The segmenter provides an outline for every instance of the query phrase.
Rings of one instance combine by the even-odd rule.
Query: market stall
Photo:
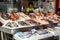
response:
[[[52,36],[59,36],[60,35],[59,32],[60,32],[60,28],[59,27],[60,26],[60,16],[57,16],[56,14],[51,14],[51,13],[47,14],[47,16],[44,16],[44,14],[35,13],[35,14],[29,15],[30,16],[26,15],[23,13],[22,12],[18,12],[18,13],[11,12],[9,19],[7,19],[8,18],[7,15],[4,14],[3,16],[0,16],[0,21],[3,24],[2,27],[0,27],[0,31],[1,31],[1,37],[2,37],[2,40],[10,40],[8,39],[9,36],[7,36],[7,34],[10,34],[10,35],[14,36],[11,38],[13,40],[15,39],[15,40],[27,40],[30,39],[30,40],[40,40],[40,39],[44,39],[44,38],[52,37]],[[4,38],[3,36],[5,36],[5,39]],[[3,35],[3,33],[5,34]],[[56,32],[55,32],[56,29]],[[57,24],[59,24],[57,25]],[[6,34],[6,33],[8,33]],[[5,15],[5,16],[4,15]],[[36,38],[36,39],[35,39]]]
[[[3,12],[0,10],[1,11],[0,14],[0,19],[1,27],[0,25],[1,36],[2,40],[43,40],[41,39],[45,40],[46,37],[46,40],[50,40],[48,38],[52,37],[53,39],[51,40],[55,39],[59,39],[60,40],[60,33],[59,35],[60,31],[60,16],[56,15],[55,12],[55,1],[57,0],[32,0],[34,1],[30,0],[8,0],[6,1],[10,3],[6,4],[7,6],[7,13]],[[34,6],[34,8],[37,8],[33,10],[33,13],[30,9],[30,12],[27,12],[30,14],[26,15],[25,10],[28,5],[27,6],[28,2],[33,2]],[[18,11],[22,11],[23,12],[18,12]],[[58,38],[55,37],[59,36],[58,37]]]

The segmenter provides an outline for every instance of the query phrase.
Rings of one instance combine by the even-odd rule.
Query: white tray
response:
[[[15,40],[37,40],[46,38],[54,36],[50,33],[46,33],[48,34],[39,35],[37,34],[33,35],[29,38],[24,38],[26,39],[21,38],[17,35],[16,34],[13,36]]]

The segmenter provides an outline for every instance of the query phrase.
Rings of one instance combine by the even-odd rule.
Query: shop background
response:
[[[44,4],[46,7],[45,12],[47,8],[48,8],[49,11],[51,8],[51,6],[49,9],[48,7],[50,6],[48,5],[47,6],[45,5],[46,3],[47,5],[47,1],[49,0],[47,0],[44,2],[40,1],[42,0],[1,0],[0,2],[0,6],[3,10],[5,12],[9,11],[8,10],[8,8],[13,7],[19,8],[17,9],[20,11],[25,11],[26,7],[28,7],[28,2],[32,2],[31,1],[34,3],[34,8],[37,8],[43,4],[43,6]],[[58,4],[57,0],[56,0],[56,7],[53,7],[52,11],[53,9],[53,12],[55,8],[56,10],[57,11],[58,9],[57,4]],[[55,3],[53,4],[54,6],[55,4]],[[43,1],[44,1],[45,0],[43,0]],[[59,4],[60,4],[60,3],[59,2]],[[2,5],[1,6],[1,4],[2,4]],[[60,8],[60,5],[59,6]],[[57,13],[57,12],[56,12],[56,13]]]
[[[60,0],[59,1],[59,9],[60,7]]]

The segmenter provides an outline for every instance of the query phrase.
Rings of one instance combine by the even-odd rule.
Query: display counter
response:
[[[12,40],[15,39],[15,40],[40,40],[40,39],[44,39],[44,38],[52,37],[52,36],[59,36],[60,37],[59,31],[60,32],[60,27],[59,26],[60,26],[60,24],[57,23],[60,23],[60,18],[57,17],[53,15],[52,17],[48,15],[46,18],[45,16],[41,16],[41,14],[34,14],[29,16],[24,14],[24,13],[16,13],[16,14],[12,13],[10,16],[11,17],[11,19],[6,20],[3,17],[0,17],[1,20],[0,21],[3,25],[0,27],[0,31],[1,31],[1,37],[2,37],[2,40],[8,40],[7,37],[6,37],[7,35],[6,34],[9,34],[12,35],[13,37],[12,37]],[[15,34],[19,32],[23,32],[22,35],[23,33],[28,31],[29,34],[31,32],[32,33],[32,35],[30,34],[30,36],[28,35],[30,37],[27,37],[27,35],[25,35],[25,37],[27,37],[27,38],[24,38],[24,35],[23,35],[23,38],[20,37],[20,36],[17,36],[21,34]],[[45,31],[38,31],[38,30],[42,29],[47,31],[47,33],[45,33]],[[44,32],[44,33],[42,33],[40,34],[39,32]],[[5,39],[3,38],[3,36],[5,36]],[[3,32],[5,35],[3,35]],[[18,15],[16,16],[16,15]],[[35,29],[33,30],[33,29]],[[22,30],[24,30],[22,31]],[[25,31],[25,30],[27,30]],[[55,31],[57,31],[55,32]],[[14,15],[13,14],[14,14]],[[13,16],[12,16],[13,15]],[[14,16],[15,16],[15,17]],[[57,25],[58,24],[58,25]],[[53,25],[53,26],[52,25]],[[32,31],[31,31],[32,30]],[[37,31],[38,31],[38,32]],[[60,40],[60,39],[59,40]]]

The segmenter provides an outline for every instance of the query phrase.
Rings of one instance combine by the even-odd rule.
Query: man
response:
[[[34,13],[33,10],[34,10],[33,5],[33,4],[34,3],[30,2],[29,1],[28,8],[26,8],[26,14],[28,15]]]

